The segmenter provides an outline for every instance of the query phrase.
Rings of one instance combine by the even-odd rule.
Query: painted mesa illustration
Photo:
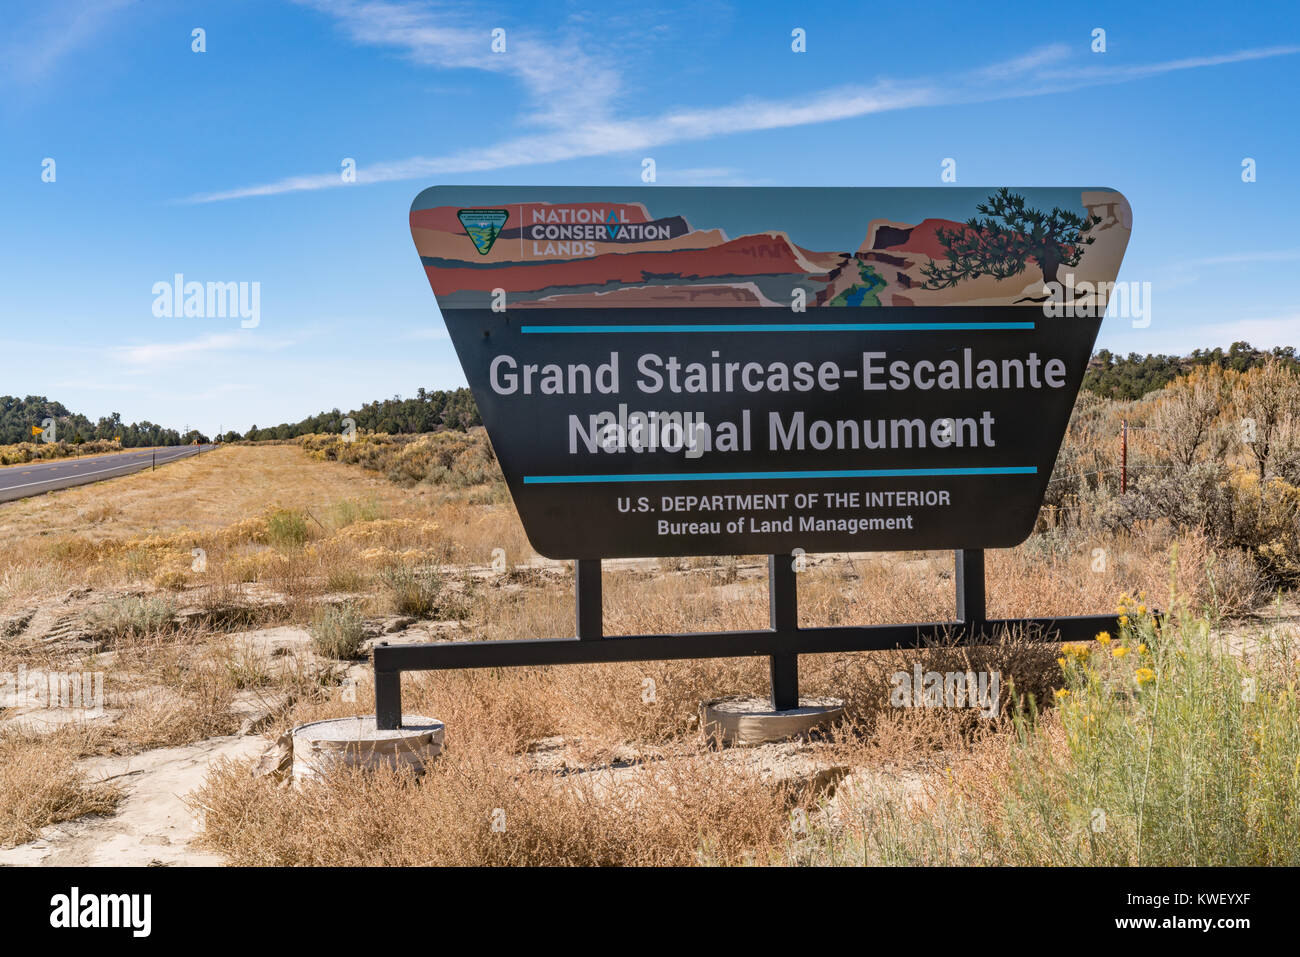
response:
[[[766,306],[789,309],[796,298],[808,307],[1041,304],[1047,283],[1059,283],[1066,295],[1114,280],[1132,229],[1132,211],[1121,193],[1105,188],[734,188],[433,187],[414,201],[409,221],[417,249],[441,308],[491,308],[495,289],[504,291],[509,308]]]

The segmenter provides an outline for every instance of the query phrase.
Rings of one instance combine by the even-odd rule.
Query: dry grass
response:
[[[395,775],[345,775],[295,794],[249,778],[241,766],[219,769],[199,797],[212,847],[241,863],[614,863],[627,864],[768,862],[799,858],[789,828],[789,807],[806,799],[760,782],[752,770],[722,761],[705,748],[697,724],[699,701],[725,694],[765,694],[768,679],[762,658],[408,675],[404,687],[405,711],[439,716],[451,729],[447,751],[420,785]],[[997,671],[1003,680],[1003,715],[1020,706],[1048,706],[1062,679],[1055,647],[1008,634],[995,646],[804,657],[800,667],[803,691],[846,698],[849,721],[812,750],[821,760],[854,767],[895,765],[933,777],[954,764],[998,768],[1012,736],[1006,718],[986,720],[967,710],[900,711],[889,706],[890,676],[899,670]],[[1204,536],[1155,530],[1106,541],[1104,563],[1091,550],[1043,539],[989,556],[990,613],[996,617],[1107,612],[1122,591],[1167,590],[1174,555],[1177,586],[1207,607],[1254,599],[1228,596]],[[768,619],[762,562],[735,558],[716,562],[634,563],[606,575],[606,630],[615,634],[759,628]],[[955,602],[949,553],[823,559],[801,577],[801,618],[805,624],[877,623],[951,618]],[[472,583],[462,592],[467,610],[463,625],[474,639],[561,636],[572,630],[571,576],[562,570],[549,574],[505,573]],[[562,735],[581,771],[563,777],[529,767],[529,742]],[[283,725],[366,711],[373,705],[365,688],[355,703],[322,696],[300,703]],[[611,760],[630,751],[640,764],[632,784],[606,786]],[[489,827],[496,808],[505,813],[504,834]],[[459,539],[463,525],[440,528]]]
[[[754,775],[705,760],[676,765],[646,766],[634,787],[610,788],[596,775],[563,778],[527,773],[521,760],[458,750],[441,758],[419,783],[396,773],[344,773],[294,792],[249,777],[240,765],[219,766],[193,800],[205,817],[205,843],[237,865],[680,865],[767,860],[767,852],[781,842],[788,794],[766,786]]]
[[[606,684],[601,669],[564,668],[421,675],[406,690],[407,710],[434,712],[453,729],[445,752],[418,783],[400,774],[341,774],[294,791],[251,777],[245,764],[226,764],[215,769],[193,803],[203,811],[206,843],[236,864],[488,865],[492,864],[695,864],[703,859],[734,864],[779,847],[788,804],[800,795],[764,785],[752,772],[719,764],[698,753],[678,763],[647,762],[629,787],[612,787],[606,771],[558,777],[529,770],[527,743],[555,731],[591,730],[595,727],[580,698],[599,691],[606,709],[621,707],[619,689]],[[354,712],[373,706],[366,688],[355,704],[321,698],[298,706],[286,725]],[[606,765],[613,739],[587,742],[583,751],[594,769]]]
[[[483,865],[487,864],[646,865],[784,863],[791,852],[791,809],[816,813],[816,796],[800,784],[772,785],[751,766],[726,760],[706,747],[693,721],[700,700],[724,690],[759,691],[764,679],[760,663],[748,659],[428,674],[408,679],[403,702],[409,712],[436,714],[450,727],[446,750],[419,782],[398,774],[341,774],[296,790],[253,778],[243,763],[217,767],[193,801],[204,813],[206,844],[238,864]],[[956,713],[896,712],[887,706],[888,673],[901,662],[893,656],[854,655],[809,657],[808,690],[830,687],[854,699],[854,719],[807,752],[822,762],[847,766],[902,764],[909,767],[940,768],[954,749],[978,753],[1005,738],[1006,725]],[[531,767],[529,742],[559,734],[572,745],[566,774]],[[1024,669],[1026,649],[1010,641],[988,661],[1031,675],[1056,666],[1052,646],[1031,655],[1035,668]],[[360,711],[372,706],[367,692],[355,704],[323,699],[295,709],[286,725]],[[944,668],[966,659],[964,649],[937,649],[922,656],[929,666]],[[657,676],[657,699],[648,704],[642,695],[646,674]],[[634,763],[623,771],[609,770],[629,755]]]
[[[295,791],[253,778],[243,763],[216,767],[194,802],[204,813],[206,843],[236,864],[479,864],[698,864],[781,863],[790,852],[792,807],[816,812],[815,796],[801,784],[775,785],[763,781],[753,766],[725,760],[707,747],[695,722],[700,700],[722,693],[763,693],[766,663],[751,658],[709,661],[471,671],[409,675],[404,686],[404,710],[435,715],[449,725],[446,750],[419,783],[397,774],[342,774]],[[1000,669],[1016,687],[1043,695],[1059,677],[1055,648],[1008,637],[1001,645],[985,649],[935,648],[919,652],[808,657],[804,662],[803,682],[808,693],[833,692],[849,697],[849,722],[806,751],[818,760],[839,765],[902,763],[930,768],[951,750],[979,748],[1008,729],[1003,721],[976,718],[973,712],[899,712],[888,706],[889,675],[919,660],[932,669]],[[302,702],[275,728],[372,709],[372,690],[364,686],[355,703],[322,697]],[[569,743],[567,774],[538,769],[530,763],[530,743],[557,735]],[[617,759],[633,761],[631,769],[613,771]],[[655,695],[645,697],[646,678],[653,680]],[[504,814],[505,832],[491,828]]]
[[[35,839],[43,827],[91,814],[110,814],[120,798],[120,790],[111,784],[93,783],[76,767],[76,760],[94,745],[87,740],[96,733],[73,727],[50,734],[41,735],[10,729],[0,733],[0,846],[9,846]]]
[[[122,715],[113,726],[114,739],[112,749],[117,752],[146,750],[183,745],[215,736],[231,734],[238,728],[230,709],[237,686],[236,673],[212,661],[199,666],[179,669],[160,686],[144,689],[133,697]]]
[[[47,749],[46,739],[14,738],[0,742],[0,823],[13,840],[25,840],[45,823],[111,807],[110,796],[76,776],[76,757],[184,744],[237,729],[232,703],[240,692],[255,689],[294,702],[275,717],[270,734],[311,720],[372,710],[372,690],[363,682],[353,702],[338,695],[333,672],[280,672],[222,642],[221,633],[276,623],[306,624],[342,606],[354,610],[345,645],[355,644],[359,617],[402,613],[449,622],[458,639],[559,637],[573,632],[572,568],[537,559],[498,484],[454,489],[424,481],[406,490],[352,465],[313,460],[290,444],[236,447],[103,485],[0,506],[0,615],[76,586],[110,590],[95,611],[113,654],[106,685],[120,718],[95,736],[51,745],[51,782],[45,792],[29,784]],[[620,864],[765,863],[802,859],[789,829],[792,805],[817,813],[812,794],[764,783],[753,769],[709,750],[698,729],[699,701],[730,694],[765,695],[769,683],[765,658],[412,674],[404,680],[404,710],[436,716],[449,725],[447,750],[419,784],[397,774],[343,775],[297,790],[283,790],[235,765],[217,767],[196,800],[205,812],[207,842],[237,864]],[[1005,717],[989,721],[962,709],[897,710],[889,705],[890,675],[921,663],[925,670],[1000,672],[1005,715],[1015,702],[1049,704],[1062,679],[1055,648],[1009,634],[996,646],[803,657],[803,692],[846,698],[847,723],[804,750],[820,761],[857,768],[895,768],[933,780],[947,769],[991,783],[1009,768],[1012,731]],[[1205,535],[1152,524],[1095,540],[1077,529],[1039,534],[1020,548],[988,552],[989,613],[993,618],[1109,612],[1123,591],[1167,595],[1172,558],[1177,586],[1197,611],[1226,616],[1258,604],[1258,578],[1231,553],[1213,549]],[[610,563],[605,576],[605,628],[611,634],[754,629],[767,625],[765,562],[756,557]],[[821,556],[800,577],[800,622],[810,626],[946,620],[954,615],[952,553]],[[567,774],[537,768],[529,745],[552,735],[564,737]],[[34,661],[49,650],[0,642],[0,659]],[[163,607],[200,609],[183,627],[167,621]],[[1041,725],[1050,743],[1056,718],[1049,710]],[[640,770],[609,770],[628,759]],[[506,830],[491,829],[498,808]]]
[[[241,557],[249,540],[239,541],[241,522],[259,522],[264,541],[269,521],[280,511],[299,512],[314,530],[317,526],[307,515],[323,516],[339,503],[361,498],[404,513],[421,511],[421,499],[354,468],[326,462],[304,468],[304,454],[294,446],[234,446],[111,481],[0,505],[0,605],[41,597],[54,588],[127,582],[147,583],[161,571],[183,570],[184,580],[199,583],[206,580],[190,572],[194,559],[192,548],[213,545],[219,559],[225,550],[231,559]],[[103,501],[107,488],[112,488],[111,509]]]
[[[336,590],[383,593],[383,578],[440,563],[489,565],[500,548],[510,566],[536,561],[512,508],[472,504],[466,494],[452,499],[432,485],[404,491],[353,466],[308,460],[295,445],[231,446],[197,459],[114,480],[112,507],[103,505],[104,486],[90,486],[0,506],[0,611],[49,598],[52,593],[79,586],[143,588],[149,590],[226,592],[243,583],[261,583],[280,593],[286,604],[302,603],[290,617],[309,618],[313,598]]]

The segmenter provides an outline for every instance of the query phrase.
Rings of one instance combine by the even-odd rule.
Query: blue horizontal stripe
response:
[[[921,468],[846,470],[807,470],[739,472],[619,474],[524,476],[523,484],[562,484],[742,480],[844,478],[884,478],[940,476],[1026,475],[1037,474],[1036,466],[1017,467]]]
[[[1014,330],[1033,330],[1036,324],[1032,321],[1016,322],[970,322],[896,323],[781,323],[649,324],[569,325],[521,325],[521,332],[525,334],[657,333],[662,332],[738,332],[742,333],[761,332],[888,331]]]

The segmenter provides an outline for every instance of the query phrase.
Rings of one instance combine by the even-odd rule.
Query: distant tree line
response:
[[[0,445],[41,440],[31,432],[33,427],[41,427],[46,418],[54,421],[55,440],[75,444],[98,439],[112,441],[119,437],[123,448],[188,444],[195,440],[206,443],[209,439],[196,430],[183,433],[146,421],[124,424],[119,413],[114,412],[93,422],[85,415],[71,412],[61,403],[39,396],[18,397],[5,395],[0,397]]]
[[[345,419],[351,419],[359,433],[415,434],[468,429],[482,423],[470,389],[434,390],[419,389],[415,396],[375,400],[345,414],[336,408],[295,422],[264,428],[254,425],[242,434],[231,429],[217,437],[222,442],[294,439],[305,434],[342,433]],[[1083,379],[1083,388],[1105,398],[1134,400],[1161,388],[1196,367],[1209,366],[1241,372],[1263,365],[1269,358],[1277,358],[1291,371],[1300,372],[1300,358],[1295,347],[1278,347],[1268,351],[1256,349],[1246,342],[1235,342],[1227,349],[1195,350],[1187,356],[1157,354],[1120,356],[1103,349],[1093,356]],[[70,412],[64,405],[41,396],[0,396],[0,445],[33,440],[31,429],[47,418],[55,419],[58,440],[76,443],[97,439],[112,441],[120,435],[122,447],[207,443],[210,439],[196,429],[183,433],[146,421],[125,424],[117,412],[93,422],[83,414]]]
[[[482,423],[470,389],[432,390],[420,388],[414,397],[404,398],[397,394],[390,399],[372,401],[355,410],[345,413],[336,408],[304,419],[296,423],[284,423],[273,427],[261,428],[255,425],[242,435],[232,431],[222,434],[221,441],[289,439],[308,434],[344,432],[344,419],[351,418],[358,432],[397,434],[428,433],[450,429],[463,431]]]
[[[289,439],[308,434],[343,432],[345,418],[352,418],[358,431],[393,434],[429,433],[448,429],[465,430],[482,422],[469,388],[430,391],[420,388],[414,397],[377,400],[348,413],[335,409],[291,423],[265,428],[253,426],[242,435],[230,430],[221,437],[221,441]],[[1263,365],[1268,358],[1277,357],[1291,370],[1300,371],[1300,362],[1295,347],[1281,347],[1268,351],[1253,348],[1248,342],[1234,342],[1228,349],[1196,350],[1186,357],[1159,354],[1119,356],[1101,349],[1090,362],[1083,381],[1083,388],[1107,398],[1135,399],[1159,389],[1198,366],[1215,366],[1240,372]]]
[[[1246,342],[1240,341],[1232,344],[1226,351],[1221,348],[1209,350],[1196,349],[1186,357],[1158,354],[1140,355],[1134,352],[1123,358],[1103,349],[1092,358],[1083,380],[1083,388],[1105,398],[1135,400],[1162,388],[1175,379],[1199,367],[1215,366],[1222,370],[1242,372],[1261,366],[1271,358],[1277,358],[1291,372],[1300,372],[1300,361],[1293,346],[1275,348],[1270,351],[1256,349]]]

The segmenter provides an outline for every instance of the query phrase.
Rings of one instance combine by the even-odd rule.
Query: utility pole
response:
[[[1127,438],[1128,428],[1127,419],[1124,419],[1122,425],[1121,448],[1121,494],[1125,494],[1127,490]]]

